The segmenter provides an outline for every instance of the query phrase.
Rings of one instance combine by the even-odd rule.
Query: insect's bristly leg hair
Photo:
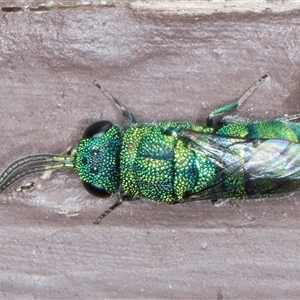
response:
[[[280,118],[279,119],[279,120],[287,122],[289,122],[293,121],[298,120],[300,119],[300,114],[294,114],[296,115],[287,116]]]
[[[120,103],[117,99],[116,97],[115,97],[107,90],[101,85],[97,82],[95,81],[94,83],[107,98],[116,106],[123,115],[126,118],[132,123],[137,123],[135,116],[123,106]]]
[[[207,122],[206,122],[208,127],[215,127],[219,124],[214,124],[214,120],[213,120],[216,116],[221,115],[228,112],[233,110],[242,105],[245,100],[264,82],[266,78],[270,76],[270,72],[268,72],[262,76],[257,80],[255,82],[238,100],[227,105],[221,107],[215,110],[209,114],[207,118]]]
[[[253,221],[255,219],[253,218],[245,211],[237,204],[235,200],[229,200],[229,203],[235,208],[249,221]]]
[[[113,205],[112,205],[96,219],[93,223],[96,225],[100,224],[101,220],[106,216],[118,206],[123,202],[122,197],[121,199],[120,195],[117,195],[117,199]]]
[[[262,76],[256,81],[255,82],[243,95],[237,100],[238,106],[241,106],[246,99],[249,98],[250,95],[266,80],[266,78],[270,76],[270,73],[268,72]]]

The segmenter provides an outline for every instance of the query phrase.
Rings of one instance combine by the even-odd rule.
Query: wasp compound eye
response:
[[[103,188],[102,187],[95,184],[84,182],[82,182],[84,187],[88,193],[89,193],[94,196],[104,198],[104,197],[108,197],[112,194],[108,192]]]
[[[104,121],[99,121],[92,124],[86,129],[83,135],[83,138],[94,138],[102,136],[112,125],[113,124],[109,121],[103,120]]]

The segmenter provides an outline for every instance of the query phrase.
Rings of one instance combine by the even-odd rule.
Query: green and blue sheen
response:
[[[253,84],[237,101],[221,107],[212,112],[208,116],[206,126],[201,126],[185,122],[168,122],[160,124],[138,124],[133,114],[120,104],[116,98],[98,83],[94,83],[101,91],[132,125],[124,131],[118,126],[104,120],[93,123],[85,130],[83,137],[67,155],[40,154],[24,157],[10,164],[0,176],[0,192],[27,175],[35,173],[66,168],[72,168],[76,170],[86,190],[93,195],[103,197],[117,193],[116,202],[97,218],[94,223],[99,224],[101,220],[124,200],[132,200],[141,198],[170,203],[180,203],[185,201],[210,200],[218,203],[229,202],[234,205],[235,200],[254,198],[275,197],[285,195],[300,187],[300,123],[299,125],[300,114],[272,120],[255,121],[235,116],[224,116],[215,123],[215,118],[227,113],[240,106],[270,74],[266,73]],[[247,219],[252,219],[236,205],[235,206]]]
[[[110,193],[121,192],[123,196],[135,198],[144,198],[172,203],[180,202],[191,196],[196,199],[238,199],[280,196],[294,190],[300,186],[300,124],[279,120],[253,121],[232,120],[229,124],[224,123],[220,128],[204,127],[187,123],[181,123],[171,122],[153,125],[134,124],[123,132],[115,125],[101,136],[96,138],[89,138],[81,140],[77,148],[76,163],[75,167],[82,181],[94,184],[102,187]]]

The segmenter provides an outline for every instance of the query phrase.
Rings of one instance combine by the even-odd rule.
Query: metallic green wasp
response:
[[[95,225],[124,200],[133,200],[141,198],[172,203],[181,203],[185,201],[196,201],[209,199],[216,204],[229,202],[235,206],[249,219],[251,218],[236,205],[235,200],[251,198],[276,197],[284,195],[297,189],[300,185],[300,124],[292,121],[299,119],[300,115],[271,120],[255,121],[232,116],[224,116],[216,123],[214,118],[237,108],[264,80],[268,75],[267,73],[254,83],[251,87],[238,101],[222,107],[209,114],[206,127],[188,123],[169,122],[160,124],[139,124],[132,113],[128,111],[105,89],[97,83],[94,83],[131,123],[130,127],[123,131],[117,126],[108,121],[99,121],[87,128],[82,138],[74,148],[71,154],[64,156],[45,154],[25,157],[11,164],[0,177],[0,192],[21,178],[29,174],[63,168],[75,168],[87,191],[94,195],[101,197],[117,194],[117,201],[94,221]]]

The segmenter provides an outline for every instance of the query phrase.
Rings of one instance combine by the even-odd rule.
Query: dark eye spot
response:
[[[98,172],[98,168],[96,167],[92,167],[90,170],[91,173],[93,174],[97,174]]]
[[[85,165],[87,164],[87,159],[88,158],[84,157],[82,159],[82,164]]]
[[[99,152],[97,149],[93,149],[91,152],[92,155],[94,156],[98,155],[98,151]]]

